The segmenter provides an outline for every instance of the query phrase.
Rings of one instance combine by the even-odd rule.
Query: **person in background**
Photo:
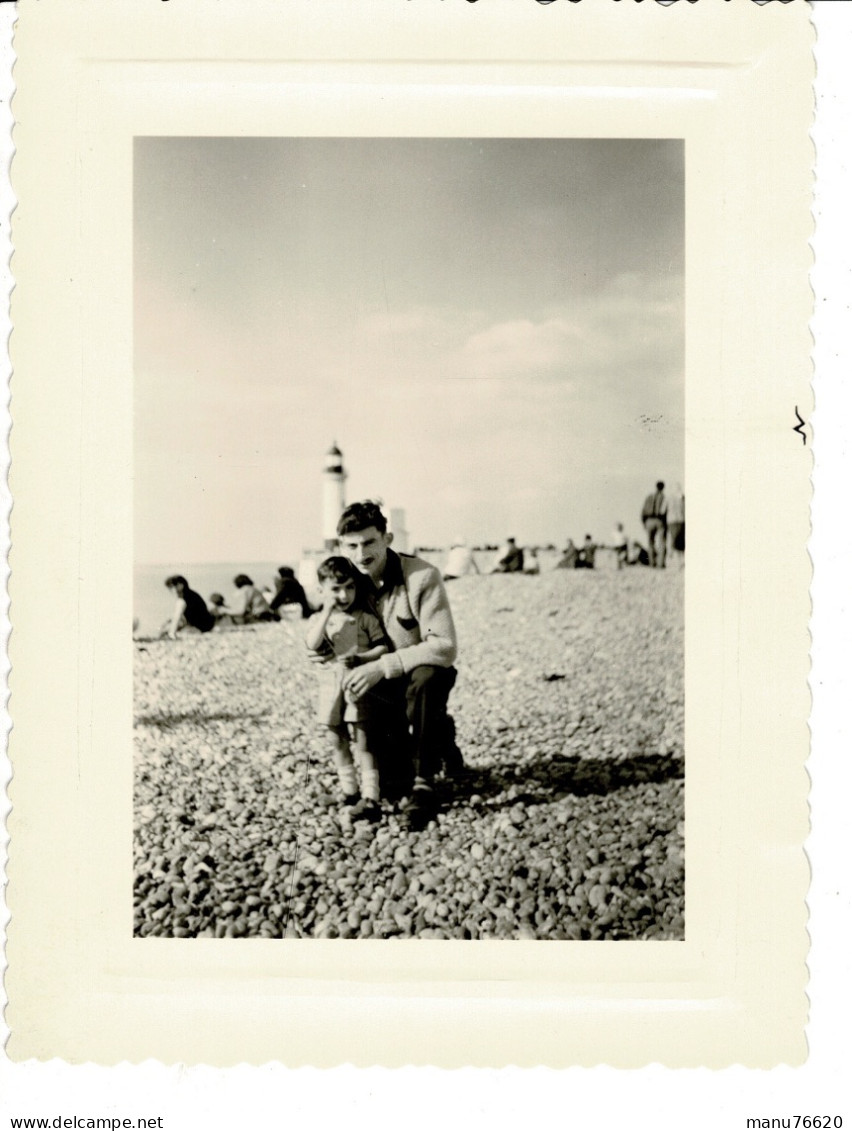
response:
[[[569,538],[566,546],[562,553],[562,556],[554,568],[559,569],[573,569],[577,567],[578,556],[579,552],[572,539]]]
[[[647,534],[648,542],[648,553],[650,565],[656,568],[665,568],[666,556],[667,510],[667,500],[664,489],[665,485],[663,481],[657,481],[656,490],[647,496],[642,509],[641,518]]]
[[[266,599],[260,590],[256,588],[251,578],[244,574],[238,574],[233,581],[236,591],[232,604],[224,606],[224,612],[232,617],[235,624],[248,624],[264,621],[275,621],[280,620],[279,614],[271,609]]]
[[[502,573],[523,572],[524,566],[524,550],[517,546],[514,537],[509,537],[504,547],[500,552],[491,573]]]
[[[286,565],[278,568],[278,576],[274,579],[275,593],[269,604],[272,611],[276,612],[284,605],[296,604],[300,606],[302,613],[302,618],[306,619],[311,616],[312,610],[303,587],[300,582],[296,579],[294,570]]]
[[[592,539],[591,535],[587,534],[584,539],[583,546],[579,549],[577,557],[576,568],[595,569],[595,564],[596,546]]]
[[[213,617],[217,625],[223,624],[227,621],[233,624],[233,619],[230,614],[226,611],[226,605],[224,596],[221,593],[215,592],[210,595],[208,603],[208,609]]]
[[[678,482],[667,494],[668,505],[667,510],[667,524],[669,539],[669,551],[674,554],[679,565],[683,567],[685,547],[685,498],[681,486]]]
[[[378,504],[369,500],[350,504],[341,515],[337,528],[341,550],[371,582],[371,606],[384,628],[391,650],[380,658],[354,668],[345,678],[344,687],[357,701],[370,692],[381,702],[386,743],[391,741],[395,773],[413,784],[401,813],[402,823],[411,830],[423,829],[439,809],[433,781],[441,770],[460,774],[465,766],[455,741],[455,727],[447,708],[449,695],[456,679],[456,631],[440,571],[425,560],[391,550],[393,535],[387,531],[387,521]]]
[[[473,572],[479,575],[480,571],[472,551],[463,537],[457,537],[452,543],[447,558],[443,574],[443,581],[453,580]]]
[[[378,821],[381,817],[379,768],[375,755],[370,748],[369,720],[371,697],[366,695],[358,700],[346,690],[344,677],[349,670],[378,659],[388,651],[384,630],[377,617],[367,607],[367,582],[348,558],[332,555],[323,561],[316,571],[322,594],[322,609],[310,617],[304,638],[309,649],[321,662],[318,719],[327,734],[343,795],[343,805],[351,807],[352,820]],[[360,794],[356,770],[356,759],[360,777]]]
[[[537,547],[533,547],[528,550],[523,571],[525,575],[534,576],[540,574],[540,565],[538,557]]]
[[[616,555],[616,559],[617,569],[621,569],[628,564],[628,538],[624,529],[623,524],[619,522],[616,526],[612,536],[612,547]]]
[[[637,541],[633,541],[630,546],[628,554],[627,565],[639,565],[648,566],[650,563],[647,550]]]
[[[169,621],[164,626],[161,634],[175,641],[178,632],[187,629],[203,633],[213,630],[215,621],[202,597],[190,587],[185,577],[181,575],[172,575],[165,580],[165,586],[174,591],[176,599],[173,613]]]

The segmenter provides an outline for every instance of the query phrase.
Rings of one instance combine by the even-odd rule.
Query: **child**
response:
[[[228,621],[232,626],[234,623],[233,616],[227,612],[227,608],[224,596],[218,592],[214,592],[210,596],[208,603],[208,609],[214,619],[216,625],[223,625]]]
[[[308,648],[326,661],[321,665],[318,720],[327,730],[346,806],[352,806],[352,820],[379,821],[379,775],[376,759],[369,749],[367,733],[364,726],[366,713],[365,704],[352,699],[344,689],[343,681],[346,670],[378,658],[388,651],[385,635],[378,618],[364,607],[363,588],[365,579],[348,559],[333,555],[322,562],[316,573],[321,586],[322,608],[309,619],[305,638]],[[352,749],[353,743],[361,777],[361,791],[359,795]]]

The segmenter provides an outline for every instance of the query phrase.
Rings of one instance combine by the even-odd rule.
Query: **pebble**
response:
[[[457,784],[439,820],[420,833],[407,833],[388,811],[379,825],[352,824],[337,803],[338,782],[313,722],[315,684],[299,640],[272,624],[193,640],[199,663],[187,664],[187,651],[156,640],[136,653],[134,933],[177,937],[631,939],[684,937],[682,574],[600,570],[593,578],[561,571],[530,579],[521,612],[510,577],[461,578],[451,596],[462,645],[458,682],[451,699],[460,744],[474,778],[469,795]]]

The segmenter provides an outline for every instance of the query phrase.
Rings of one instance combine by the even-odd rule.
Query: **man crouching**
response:
[[[448,600],[439,570],[424,560],[390,550],[393,535],[387,531],[387,521],[376,502],[366,501],[348,505],[336,526],[341,550],[372,583],[371,604],[383,627],[392,650],[377,659],[349,671],[345,677],[345,688],[355,700],[369,693],[385,706],[389,721],[403,707],[408,726],[413,787],[402,813],[406,826],[420,830],[435,816],[438,807],[433,782],[441,768],[458,773],[464,764],[454,740],[455,726],[447,711],[448,697],[458,674],[453,666],[457,651],[456,633]]]

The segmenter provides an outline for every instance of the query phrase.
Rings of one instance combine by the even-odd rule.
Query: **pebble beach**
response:
[[[404,831],[390,803],[377,825],[352,824],[339,804],[336,776],[314,720],[315,676],[306,655],[300,618],[134,645],[134,931],[137,936],[392,939],[678,940],[684,937],[683,571],[639,568],[462,577],[448,586],[459,638],[458,680],[449,702],[469,774],[439,783],[443,811],[423,832]]]

